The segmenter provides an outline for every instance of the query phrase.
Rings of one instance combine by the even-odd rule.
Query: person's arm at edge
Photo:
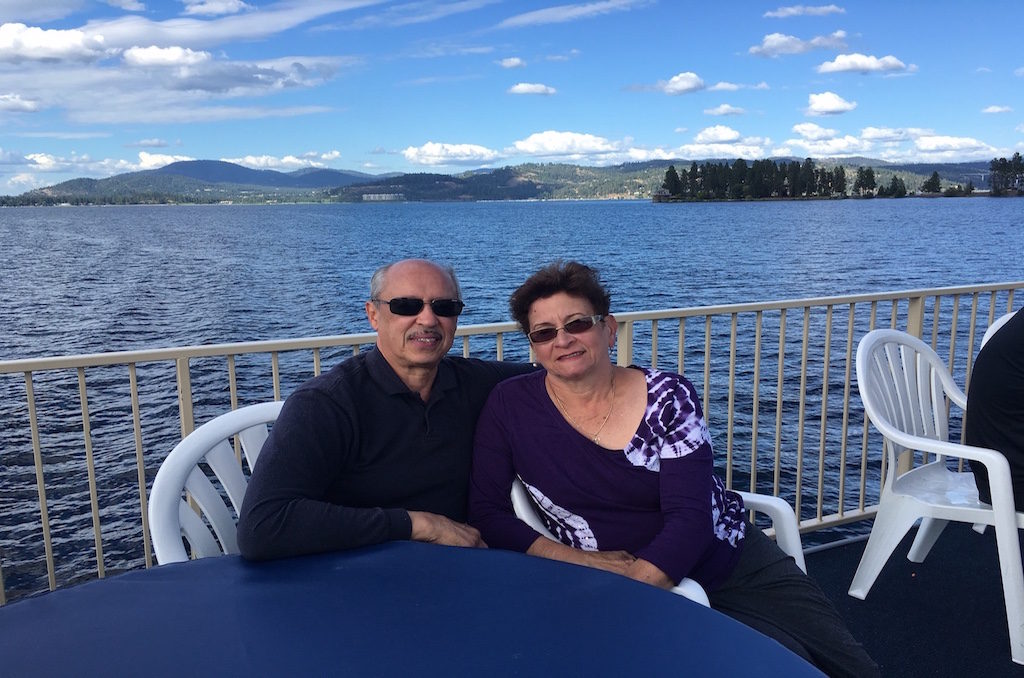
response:
[[[244,558],[261,560],[352,548],[392,540],[410,539],[412,532],[412,519],[404,509],[356,508],[338,505],[319,499],[343,467],[344,457],[339,451],[348,449],[351,444],[351,425],[342,405],[320,391],[298,391],[287,401],[264,446],[249,482],[237,525],[238,544]],[[321,424],[326,421],[335,421],[330,427]]]

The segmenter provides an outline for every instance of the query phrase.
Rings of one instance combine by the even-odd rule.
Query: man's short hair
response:
[[[397,262],[393,262],[382,266],[375,270],[371,277],[370,284],[370,299],[380,299],[382,294],[386,276],[389,271]],[[437,267],[446,273],[450,279],[455,291],[456,299],[462,299],[461,288],[453,267],[449,265],[443,265],[427,260],[423,260]]]

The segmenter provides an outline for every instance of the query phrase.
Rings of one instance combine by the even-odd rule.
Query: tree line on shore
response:
[[[847,197],[847,169],[842,166],[818,167],[810,157],[802,161],[756,160],[749,164],[742,158],[731,163],[719,162],[691,163],[689,170],[670,165],[655,200],[728,200],[790,198],[824,198]],[[894,173],[888,183],[877,184],[873,167],[857,167],[850,195],[861,197],[881,197],[902,198],[910,193],[905,181]],[[991,160],[992,195],[1001,195],[1011,192],[1024,195],[1024,163],[1019,152],[1011,160],[1000,158]],[[971,195],[976,188],[969,180],[965,186],[951,185],[943,189],[940,175],[936,171],[917,188],[919,193],[952,196]]]
[[[990,163],[991,181],[991,195],[1001,195],[1012,192],[1018,194],[1024,193],[1024,160],[1020,152],[1016,152],[1008,161],[1005,157],[993,159]]]

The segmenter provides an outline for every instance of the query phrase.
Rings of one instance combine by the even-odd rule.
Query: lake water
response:
[[[521,203],[31,208],[0,210],[0,360],[68,354],[371,331],[363,313],[370,274],[381,263],[416,255],[451,263],[458,271],[467,305],[462,324],[506,321],[508,293],[534,270],[556,258],[576,259],[598,267],[612,294],[615,312],[1010,281],[1024,278],[1024,200],[973,198],[736,203],[655,204],[644,202],[539,202]],[[38,531],[38,506],[20,375],[0,376],[0,557],[9,596],[45,589],[45,569]],[[74,416],[78,389],[73,376],[50,382],[40,375],[36,389],[41,411],[70,403],[70,413],[44,419],[46,483],[61,585],[94,566],[87,486],[81,461],[82,426]],[[113,431],[96,456],[108,572],[140,565],[138,503],[129,412],[94,402],[93,433]],[[144,441],[145,450],[168,450],[178,433],[172,374],[143,385],[143,415],[162,422]],[[224,410],[224,403],[207,398],[196,406],[205,414]],[[125,380],[101,371],[89,383]],[[146,458],[149,482],[161,457]]]
[[[188,206],[0,209],[0,328],[0,359],[202,343],[321,335],[370,331],[362,310],[371,273],[378,264],[407,256],[422,256],[452,263],[459,275],[467,305],[462,324],[505,321],[508,293],[535,269],[556,258],[576,259],[598,267],[613,293],[613,311],[626,311],[928,287],[1019,279],[1024,273],[1024,200],[980,198],[733,203],[654,204],[646,202],[423,203],[249,206]]]

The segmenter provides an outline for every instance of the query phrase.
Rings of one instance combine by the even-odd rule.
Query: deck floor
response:
[[[846,594],[866,543],[860,540],[806,555],[808,571],[835,604],[853,632],[880,666],[887,677],[923,677],[1024,676],[1024,667],[1010,660],[1008,633],[994,533],[991,527],[981,536],[965,524],[950,523],[924,562],[916,565],[905,558],[917,530],[912,530],[891,557],[864,602]]]

